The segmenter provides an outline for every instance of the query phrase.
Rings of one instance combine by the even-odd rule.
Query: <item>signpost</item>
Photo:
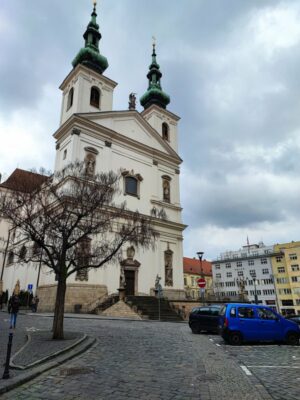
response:
[[[202,303],[204,303],[204,296],[206,284],[206,282],[205,278],[199,278],[197,281],[198,286],[200,289],[200,291]]]

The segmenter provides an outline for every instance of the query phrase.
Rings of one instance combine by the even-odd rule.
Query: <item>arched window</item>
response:
[[[90,99],[90,105],[91,105],[97,108],[100,108],[100,91],[97,87],[93,87],[91,88]]]
[[[74,92],[74,88],[72,87],[69,92],[68,94],[67,109],[68,110],[72,107],[73,103]]]
[[[23,245],[20,250],[19,257],[20,260],[24,260],[25,258],[27,253],[27,249],[25,245]]]
[[[162,136],[164,140],[169,141],[169,128],[168,124],[164,122],[163,124],[162,122]]]
[[[138,181],[135,177],[131,176],[127,176],[126,178],[125,176],[125,193],[128,194],[137,196],[138,194]]]
[[[8,254],[7,265],[9,265],[13,263],[14,261],[14,255],[13,251],[10,251]]]

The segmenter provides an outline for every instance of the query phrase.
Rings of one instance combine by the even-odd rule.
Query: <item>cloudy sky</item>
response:
[[[150,60],[152,34],[156,36],[158,59],[163,73],[162,86],[171,97],[169,110],[181,116],[180,127],[180,154],[184,161],[181,176],[181,198],[184,209],[184,222],[189,225],[185,233],[185,256],[194,257],[196,251],[204,251],[207,259],[216,258],[222,251],[238,249],[246,243],[247,235],[251,244],[263,240],[266,245],[300,239],[300,173],[300,2],[296,0],[175,0],[102,0],[98,10],[98,20],[102,32],[101,51],[108,59],[110,65],[106,75],[120,84],[115,91],[114,109],[126,109],[129,92],[144,93],[147,83],[145,76]],[[0,170],[4,179],[17,167],[26,169],[43,166],[53,170],[55,150],[52,135],[59,125],[61,94],[58,87],[71,68],[71,62],[83,43],[82,35],[89,20],[92,7],[92,0],[1,0],[0,11]]]

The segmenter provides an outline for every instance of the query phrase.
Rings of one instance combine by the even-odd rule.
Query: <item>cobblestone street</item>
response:
[[[3,395],[2,399],[92,399],[149,399],[153,400],[224,399],[299,399],[298,380],[300,351],[298,347],[268,345],[232,347],[225,345],[218,335],[193,335],[186,323],[164,323],[116,320],[65,318],[65,331],[84,332],[97,339],[96,344],[83,354],[19,387]],[[24,325],[31,327],[50,329],[52,318],[19,315],[18,328]],[[259,368],[255,366],[274,365],[276,359],[277,365],[294,366],[294,369],[286,368]],[[252,375],[245,373],[242,366],[246,366]]]

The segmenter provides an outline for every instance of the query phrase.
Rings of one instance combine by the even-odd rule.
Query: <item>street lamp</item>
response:
[[[257,289],[256,285],[257,283],[256,278],[256,274],[255,272],[251,274],[251,278],[253,279],[254,287],[254,294],[255,304],[258,304],[258,300]]]
[[[200,252],[200,251],[196,253],[198,256],[200,263],[201,278],[204,279],[204,274],[203,270],[202,259],[204,254],[204,252]],[[203,304],[204,301],[204,296],[205,288],[202,288],[201,286],[200,290],[201,296],[201,300]]]

